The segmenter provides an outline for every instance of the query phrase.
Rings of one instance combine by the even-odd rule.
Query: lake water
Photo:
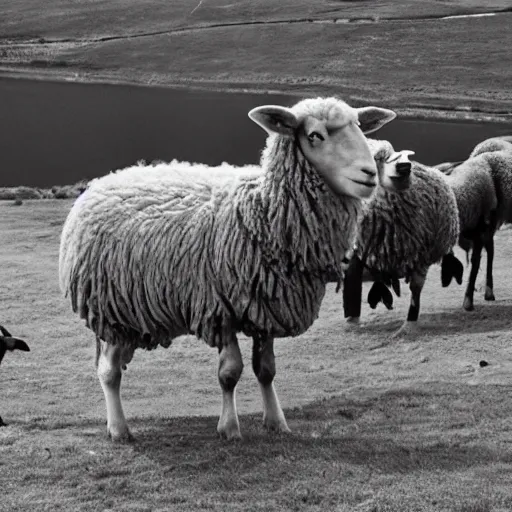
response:
[[[132,164],[139,160],[170,160],[174,158],[214,165],[226,161],[235,164],[258,163],[266,134],[247,118],[247,112],[253,107],[268,103],[290,106],[298,100],[295,96],[204,92],[130,86],[47,82],[0,78],[0,186],[32,185],[45,186],[74,183],[84,178],[92,178]],[[395,120],[373,136],[391,141],[397,149],[413,149],[416,153],[415,159],[427,164],[464,159],[478,142],[492,136],[512,133],[512,124],[425,121],[421,120]]]

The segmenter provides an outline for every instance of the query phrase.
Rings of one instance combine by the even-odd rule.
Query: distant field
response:
[[[311,330],[297,338],[280,340],[276,345],[278,372],[276,383],[293,435],[267,435],[260,427],[260,396],[250,366],[250,343],[241,343],[246,367],[237,392],[244,441],[234,444],[218,441],[215,429],[220,402],[216,352],[190,336],[177,339],[170,349],[136,354],[123,379],[124,405],[137,442],[128,446],[113,446],[106,437],[103,395],[95,374],[93,337],[73,314],[57,288],[58,243],[61,227],[72,201],[27,201],[19,207],[0,201],[0,321],[29,343],[32,352],[7,354],[0,369],[0,414],[10,426],[0,429],[1,510],[12,512],[69,511],[194,511],[261,512],[304,511],[313,512],[503,512],[512,510],[512,400],[512,369],[511,346],[512,290],[509,263],[512,257],[512,230],[499,231],[496,242],[495,303],[484,302],[481,291],[477,293],[475,313],[462,311],[462,287],[440,288],[439,268],[432,268],[422,300],[422,335],[376,350],[370,350],[398,328],[407,311],[408,293],[396,301],[395,311],[364,309],[363,325],[355,331],[347,328],[342,318],[341,297],[329,288],[320,317]],[[482,369],[479,364],[483,359],[490,364]]]
[[[446,116],[446,110],[457,110],[460,117],[471,117],[471,112],[489,113],[493,116],[512,112],[512,56],[512,12],[495,16],[442,20],[443,16],[512,10],[509,0],[475,1],[398,0],[393,2],[374,0],[333,1],[275,0],[200,0],[152,1],[114,0],[109,2],[56,0],[45,2],[44,10],[37,0],[11,0],[0,6],[0,74],[21,73],[31,76],[68,78],[74,80],[98,80],[233,89],[277,90],[306,94],[326,94],[339,93],[355,102],[379,102],[405,113],[432,112],[441,117]]]

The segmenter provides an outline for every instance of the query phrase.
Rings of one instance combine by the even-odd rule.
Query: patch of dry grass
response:
[[[15,2],[3,3],[0,7],[0,32],[4,38],[10,38],[22,42],[28,38],[39,38],[41,43],[56,38],[67,40],[130,36],[147,33],[164,32],[174,29],[223,23],[243,23],[300,19],[311,20],[358,19],[374,19],[432,17],[486,12],[510,8],[509,0],[488,0],[484,3],[477,0],[452,0],[446,3],[435,0],[396,0],[389,2],[374,0],[345,1],[319,0],[312,2],[305,0],[282,0],[278,3],[273,0],[239,0],[235,2],[223,0],[173,0],[172,6],[165,0],[152,0],[144,2],[133,0],[112,0],[107,3],[100,3],[95,0],[83,0],[77,3],[66,0],[48,0],[42,12],[38,0],[19,0]]]
[[[512,230],[499,231],[496,242],[495,303],[485,303],[479,293],[474,314],[462,311],[462,287],[441,289],[438,268],[432,269],[422,300],[422,334],[378,350],[369,350],[398,328],[407,311],[408,294],[397,300],[394,312],[365,310],[361,326],[350,330],[342,319],[341,297],[329,288],[318,322],[301,337],[280,340],[276,345],[278,372],[276,383],[293,435],[267,435],[260,426],[260,396],[250,368],[250,343],[243,341],[242,348],[246,369],[237,390],[243,442],[233,444],[220,441],[215,432],[220,396],[216,375],[217,353],[190,336],[177,339],[169,350],[137,353],[124,377],[123,392],[126,413],[137,441],[130,445],[112,445],[106,437],[103,395],[95,374],[93,336],[70,311],[68,303],[60,295],[57,282],[59,233],[72,201],[27,201],[17,209],[0,202],[0,268],[0,317],[3,324],[30,344],[31,352],[7,354],[0,371],[1,415],[10,426],[0,429],[0,471],[4,493],[2,507],[10,511],[189,511],[206,510],[239,511],[494,512],[512,509],[511,471],[512,363],[510,348],[512,301],[508,264],[512,255]],[[490,363],[481,369],[479,360]]]
[[[257,511],[276,510],[469,511],[508,509],[512,506],[512,494],[508,486],[512,457],[507,436],[503,432],[511,410],[500,386],[489,386],[479,389],[466,386],[429,384],[396,391],[376,393],[374,397],[348,400],[342,397],[331,398],[286,411],[295,434],[288,436],[268,435],[261,432],[258,416],[243,416],[241,424],[246,436],[240,444],[220,442],[214,435],[216,417],[148,417],[131,421],[138,433],[137,443],[127,446],[110,445],[96,425],[79,419],[62,424],[36,422],[28,428],[18,423],[7,428],[0,444],[3,464],[7,455],[11,476],[7,501],[8,510],[202,510]],[[467,403],[474,404],[472,414],[467,409]],[[54,490],[50,495],[40,491],[50,488]]]

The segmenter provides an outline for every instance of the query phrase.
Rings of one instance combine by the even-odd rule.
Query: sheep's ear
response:
[[[378,107],[370,106],[356,109],[362,132],[366,134],[371,133],[376,131],[386,124],[393,120],[396,116],[395,112],[391,110]]]
[[[1,332],[3,336],[10,337],[11,337],[11,335],[7,329],[1,325],[0,326],[0,332]]]
[[[248,113],[248,117],[270,134],[276,133],[290,137],[294,136],[295,132],[299,125],[298,119],[292,111],[286,107],[271,105],[267,105],[254,108]]]

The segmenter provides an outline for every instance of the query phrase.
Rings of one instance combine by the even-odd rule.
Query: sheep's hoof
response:
[[[487,301],[494,301],[495,299],[495,297],[492,288],[486,286],[484,298]]]
[[[263,423],[264,427],[270,432],[283,433],[291,433],[291,429],[288,426],[285,419],[277,419],[271,420],[265,417],[264,416]]]
[[[111,441],[115,443],[126,444],[133,443],[135,439],[127,428],[123,429],[118,429],[118,430],[111,428],[107,428],[107,434]]]
[[[346,318],[346,320],[347,324],[356,326],[360,324],[360,317],[356,317],[350,316]]]
[[[218,435],[223,439],[230,441],[234,441],[241,440],[242,438],[238,422],[232,422],[221,425],[220,421],[217,427]]]
[[[465,297],[463,302],[463,306],[464,310],[469,311],[473,311],[474,309],[473,301],[470,298],[466,297]]]

